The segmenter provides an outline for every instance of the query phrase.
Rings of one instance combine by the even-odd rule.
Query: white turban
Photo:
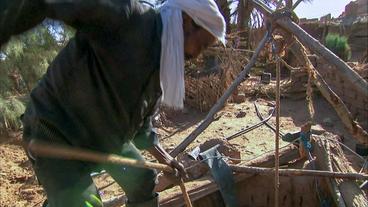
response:
[[[194,21],[198,25],[205,29],[225,45],[225,41],[226,25],[224,19],[219,10],[214,0],[167,0],[160,9],[163,27],[161,42],[160,80],[160,83],[163,95],[161,100],[164,105],[177,109],[182,109],[185,96],[184,69],[184,37],[183,28],[182,11],[189,15]]]

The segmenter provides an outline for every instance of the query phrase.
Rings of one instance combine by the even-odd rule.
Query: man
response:
[[[30,94],[30,102],[22,119],[24,127],[23,138],[26,143],[35,139],[108,153],[113,153],[135,159],[143,159],[139,150],[147,149],[160,162],[168,164],[183,172],[182,165],[175,161],[158,143],[156,135],[151,128],[151,117],[161,96],[162,103],[174,108],[182,108],[184,97],[184,56],[188,58],[195,57],[206,47],[218,39],[224,42],[225,23],[213,0],[167,0],[158,12],[133,0],[0,0],[0,47],[13,35],[19,34],[37,25],[46,18],[61,20],[76,29],[76,35],[58,55],[50,66],[47,72]],[[46,191],[49,207],[69,206],[103,206],[90,175],[93,170],[104,168],[124,190],[128,198],[128,206],[158,206],[157,196],[154,191],[156,173],[152,170],[113,165],[98,166],[94,163],[37,157],[26,149],[38,178]]]

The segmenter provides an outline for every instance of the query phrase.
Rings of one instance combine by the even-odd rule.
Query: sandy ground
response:
[[[20,134],[12,137],[0,137],[0,207],[16,206],[18,207],[27,206],[40,206],[45,198],[42,188],[38,183],[33,171],[28,160],[19,144]],[[242,129],[257,123],[260,121],[255,112],[253,104],[254,100],[249,99],[244,102],[239,104],[229,103],[225,108],[218,113],[219,118],[215,121],[186,149],[189,150],[210,139],[217,138],[224,138]],[[175,148],[186,136],[190,134],[205,116],[207,114],[191,109],[187,109],[183,112],[177,112],[168,116],[170,124],[161,127],[157,130],[161,136],[161,142],[165,148],[169,151]],[[274,134],[269,128],[263,126],[259,128],[230,141],[241,153],[241,159],[250,159],[268,151],[274,149]],[[314,103],[316,114],[315,122],[324,130],[343,136],[344,136],[344,142],[350,147],[354,148],[354,141],[346,132],[342,124],[334,111],[324,99],[315,95]],[[308,121],[305,100],[297,100],[283,99],[281,111],[281,131],[286,132],[298,131],[301,125]],[[104,199],[110,198],[114,196],[122,194],[124,192],[115,184],[102,190],[101,193]],[[113,180],[106,174],[95,179],[98,187],[104,186]],[[262,114],[266,117],[270,108],[265,100],[258,101]],[[268,122],[272,124],[276,121],[274,117]],[[281,141],[280,146],[288,144]]]

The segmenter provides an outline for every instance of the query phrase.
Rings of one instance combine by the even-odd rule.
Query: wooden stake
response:
[[[279,179],[279,146],[280,126],[280,67],[281,61],[280,63],[280,58],[277,54],[276,73],[276,123],[275,142],[275,185],[274,183],[275,189],[275,207],[279,207],[279,184],[280,186]]]
[[[179,185],[181,190],[183,194],[184,200],[186,204],[187,207],[192,207],[191,201],[185,186],[184,183],[183,179],[181,177]]]

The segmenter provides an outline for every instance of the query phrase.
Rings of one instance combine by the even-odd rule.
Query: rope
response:
[[[308,107],[309,122],[310,120],[311,124],[314,119],[315,111],[313,105],[312,95],[313,91],[312,84],[312,77],[314,73],[313,72],[311,69],[312,68],[307,67],[308,77],[306,93],[307,109]]]

